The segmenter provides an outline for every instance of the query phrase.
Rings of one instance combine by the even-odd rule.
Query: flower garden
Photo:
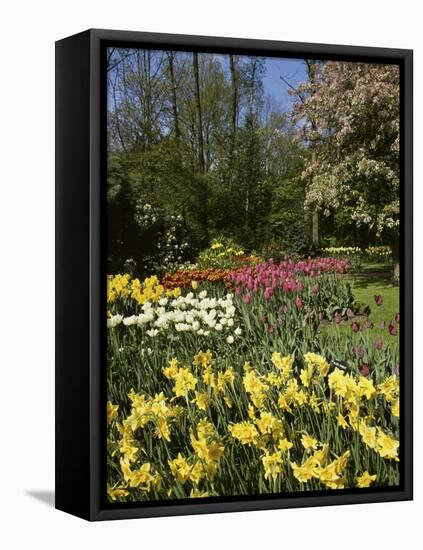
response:
[[[112,502],[231,496],[397,485],[399,481],[399,313],[375,323],[373,312],[383,311],[384,295],[374,294],[371,304],[361,304],[355,297],[348,256],[331,255],[294,261],[288,257],[278,262],[244,254],[242,250],[226,250],[221,264],[216,260],[222,243],[216,242],[200,258],[198,265],[142,280],[123,274],[108,277],[107,316],[108,352],[107,405],[108,499]]]
[[[400,289],[400,70],[396,64],[240,55],[232,53],[110,47],[107,53],[107,273],[107,446],[107,494],[110,503],[283,494],[384,488],[400,484]]]

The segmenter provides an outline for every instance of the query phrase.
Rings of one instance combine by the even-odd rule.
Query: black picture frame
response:
[[[413,339],[412,276],[412,206],[413,118],[412,111],[413,77],[413,54],[412,50],[286,42],[92,29],[56,42],[56,369],[56,508],[91,521],[128,518],[223,512],[408,500],[412,499],[413,406],[412,401],[412,347]],[[109,505],[105,500],[105,431],[104,427],[105,395],[105,272],[105,145],[106,134],[105,113],[106,89],[104,75],[106,45],[111,45],[207,52],[362,61],[400,64],[401,113],[400,132],[401,192],[401,223],[400,227],[401,253],[400,304],[401,324],[401,486],[395,487],[280,495],[261,497],[206,498],[202,500]]]

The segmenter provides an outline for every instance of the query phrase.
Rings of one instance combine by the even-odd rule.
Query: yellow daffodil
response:
[[[377,475],[376,474],[372,475],[371,476],[367,470],[361,475],[356,478],[357,483],[357,487],[362,488],[366,488],[370,486],[376,479]]]

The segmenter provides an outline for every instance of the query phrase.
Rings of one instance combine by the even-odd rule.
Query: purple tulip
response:
[[[383,346],[383,340],[381,338],[377,338],[374,343],[377,350],[381,350]]]
[[[355,346],[353,347],[353,351],[358,358],[362,358],[364,356],[365,350],[363,346],[359,345],[360,346]]]
[[[361,375],[365,377],[366,377],[369,375],[370,371],[370,364],[363,364],[359,369]]]
[[[383,303],[383,299],[381,295],[375,295],[374,297],[376,305],[379,306],[381,306]]]
[[[394,320],[392,320],[389,325],[388,329],[391,336],[397,336],[397,326]]]
[[[366,328],[368,329],[372,329],[374,325],[373,322],[368,319],[366,319],[365,324],[364,322]]]
[[[360,327],[359,323],[355,322],[354,321],[351,325],[351,327],[352,331],[356,333],[360,331]]]

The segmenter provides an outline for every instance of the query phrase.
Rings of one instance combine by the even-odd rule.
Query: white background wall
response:
[[[418,392],[423,382],[419,345],[422,327],[421,256],[419,244],[423,241],[422,198],[422,110],[423,88],[421,25],[417,0],[349,0],[304,0],[296,2],[279,0],[163,0],[159,1],[101,0],[48,1],[44,0],[16,0],[0,4],[0,33],[0,385],[0,545],[7,550],[18,548],[113,548],[241,548],[310,547],[314,550],[372,548],[397,549],[402,542],[413,549],[420,545],[412,539],[421,538],[422,490],[422,410]],[[54,41],[90,27],[330,43],[411,48],[415,49],[415,231],[416,253],[415,324],[416,344],[415,378],[416,396],[415,419],[416,433],[415,502],[410,502],[145,520],[136,520],[91,524],[54,510],[46,501],[51,501],[54,484],[54,335]]]

